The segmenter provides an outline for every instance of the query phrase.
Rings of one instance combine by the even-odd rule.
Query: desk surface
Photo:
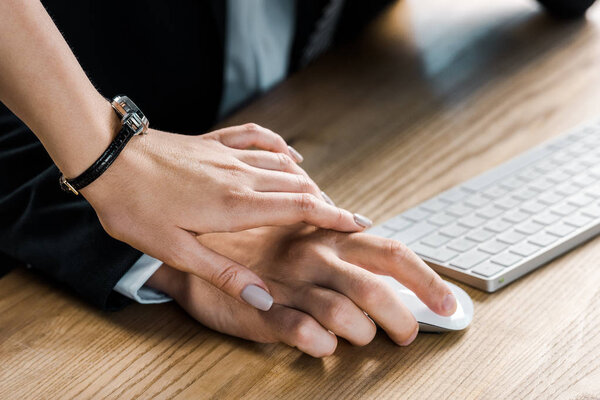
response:
[[[375,398],[539,398],[584,399],[600,397],[600,238],[595,239],[496,293],[489,294],[464,286],[475,302],[475,320],[465,333],[421,334],[409,348],[398,348],[381,332],[370,345],[359,349],[342,341],[334,355],[320,361],[283,345],[260,345],[218,334],[197,324],[174,304],[155,306],[134,305],[119,313],[100,313],[27,271],[17,270],[0,279],[0,398],[149,398]],[[558,23],[545,17],[531,0],[476,1],[406,0],[388,10],[358,40],[327,55],[233,117],[229,122],[257,122],[281,133],[307,157],[304,166],[338,204],[382,221],[423,200],[513,156],[583,120],[600,114],[600,5],[591,10],[586,21]]]

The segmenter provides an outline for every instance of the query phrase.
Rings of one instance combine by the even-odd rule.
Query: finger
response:
[[[332,289],[346,296],[369,315],[374,321],[382,327],[393,341],[400,345],[405,346],[411,343],[418,333],[418,324],[414,317],[393,289],[374,274],[342,260],[338,259],[328,261],[330,267],[321,269],[321,273],[315,276],[314,281],[318,285]]]
[[[331,205],[312,194],[304,193],[277,193],[271,192],[267,193],[255,192],[254,199],[246,203],[249,218],[252,218],[252,225],[256,226],[269,225],[289,225],[302,222],[322,228],[348,232],[360,231],[370,226],[371,222],[365,217]]]
[[[321,190],[312,179],[305,175],[291,174],[286,172],[261,170],[257,168],[253,168],[254,175],[253,188],[255,191],[262,192],[277,192],[300,193],[309,193],[321,200],[324,201],[321,195]]]
[[[371,342],[376,333],[376,327],[370,318],[355,304],[347,297],[335,291],[312,285],[304,285],[300,287],[285,286],[274,290],[276,298],[283,297],[286,305],[305,312],[317,320],[321,325],[335,334],[346,339],[354,345],[362,346]],[[279,291],[285,292],[282,296],[278,296]]]
[[[168,253],[167,258],[162,260],[175,268],[192,274],[212,284],[217,288],[238,300],[263,311],[269,310],[272,305],[273,301],[266,285],[254,272],[242,265],[200,244],[194,235],[181,229],[177,234],[176,241]]]
[[[433,311],[441,315],[452,315],[456,309],[456,301],[450,289],[443,281],[438,274],[434,271],[420,258],[405,245],[397,241],[366,234],[350,235],[340,242],[339,257],[353,264],[359,265],[368,270],[378,274],[392,276],[411,290]]]
[[[302,162],[302,156],[294,149],[289,147],[283,138],[279,135],[259,125],[252,123],[226,128],[213,132],[213,134],[217,136],[221,142],[227,146],[238,149],[245,149],[251,147],[256,147],[265,150],[287,154],[290,157],[298,162]]]
[[[337,346],[337,339],[335,335],[329,332],[313,318],[305,313],[294,309],[279,305],[275,305],[265,316],[268,320],[269,325],[275,335],[280,341],[298,349],[305,353],[318,358],[327,356],[333,354]]]
[[[241,161],[249,165],[262,169],[275,170],[297,174],[308,175],[289,155],[279,152],[272,152],[260,150],[236,150],[236,157]]]

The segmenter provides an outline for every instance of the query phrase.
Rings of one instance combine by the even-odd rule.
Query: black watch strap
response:
[[[111,102],[112,107],[121,119],[121,128],[112,142],[102,155],[87,169],[80,175],[71,179],[67,179],[63,174],[58,181],[62,189],[66,191],[70,191],[78,196],[80,190],[89,185],[105,172],[115,160],[133,136],[147,133],[148,125],[147,119],[135,104],[127,96],[119,95],[114,98]]]
[[[87,169],[81,174],[75,178],[71,179],[66,179],[63,174],[59,181],[62,189],[66,191],[70,191],[77,195],[79,194],[78,191],[89,185],[105,172],[112,163],[113,163],[129,141],[136,133],[136,132],[127,125],[123,125],[115,138],[103,154]]]

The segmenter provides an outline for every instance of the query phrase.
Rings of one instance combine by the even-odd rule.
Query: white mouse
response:
[[[473,318],[474,309],[472,300],[464,290],[452,283],[445,281],[453,293],[457,301],[457,308],[454,314],[448,317],[440,316],[432,311],[410,290],[391,277],[387,276],[380,276],[383,280],[394,288],[400,296],[403,302],[412,313],[419,324],[419,330],[423,332],[437,332],[456,331],[464,329],[470,324]]]

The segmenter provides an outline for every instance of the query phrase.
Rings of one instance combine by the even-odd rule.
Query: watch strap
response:
[[[83,189],[94,181],[108,169],[122,151],[126,145],[137,132],[127,124],[123,124],[116,136],[109,146],[104,152],[92,165],[76,178],[68,179],[63,175],[61,175],[59,182],[62,189],[66,191],[70,191],[77,195],[79,194],[79,190]]]

